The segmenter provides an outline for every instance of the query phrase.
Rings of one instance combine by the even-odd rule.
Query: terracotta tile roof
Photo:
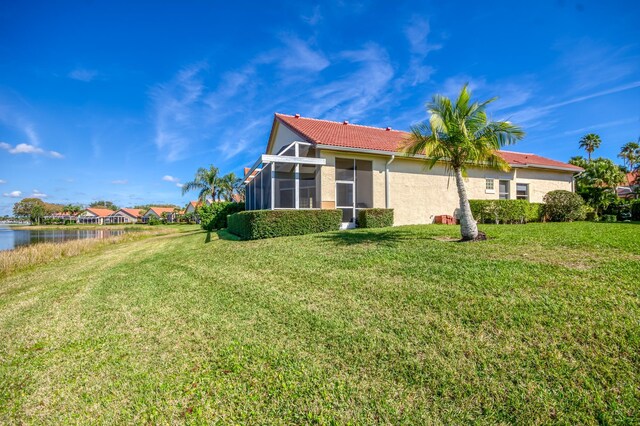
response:
[[[190,203],[189,204],[195,208],[202,206],[202,202],[200,201],[190,201]]]
[[[141,215],[138,209],[126,208],[121,208],[120,210],[124,212],[133,217],[137,218],[141,217]]]
[[[626,174],[625,178],[625,182],[629,185],[640,185],[640,172],[631,172]]]
[[[276,119],[283,123],[292,130],[300,134],[310,142],[321,145],[391,152],[398,152],[401,145],[410,135],[410,133],[389,128],[380,128],[325,120],[306,118],[281,114],[275,114]],[[508,151],[499,151],[500,155],[512,166],[532,166],[554,168],[560,168],[573,171],[582,171],[582,168],[566,163],[535,155]]]
[[[106,217],[116,212],[113,212],[115,211],[109,209],[93,208],[87,208],[86,210],[90,212],[99,217]]]
[[[172,213],[174,212],[174,208],[172,207],[151,207],[150,206],[149,211],[153,211],[155,213],[159,216],[162,216],[163,213]]]

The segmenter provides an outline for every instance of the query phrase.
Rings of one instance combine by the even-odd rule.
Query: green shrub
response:
[[[603,216],[603,221],[606,222],[617,222],[617,216],[612,214],[606,214],[604,215]]]
[[[393,209],[375,208],[370,208],[368,209],[362,209],[358,211],[357,226],[363,228],[380,228],[393,226],[394,218],[394,213]]]
[[[581,213],[587,221],[597,221],[598,217],[597,213],[594,208],[586,204],[585,203],[582,207],[582,213]]]
[[[202,228],[209,231],[219,229],[227,228],[227,216],[244,210],[244,203],[226,202],[215,202],[210,205],[202,205],[197,209],[197,213],[200,219],[200,224]]]
[[[631,220],[636,221],[640,221],[640,199],[636,200],[634,200],[631,204]]]
[[[551,221],[562,222],[580,220],[584,220],[585,216],[585,213],[583,209],[584,201],[580,195],[566,190],[555,190],[546,194],[544,198],[545,205],[544,209],[546,217]]]
[[[300,235],[338,230],[342,219],[342,210],[326,210],[259,210],[245,211],[233,214],[228,217],[228,225],[227,230],[245,240],[268,238],[284,236]]]
[[[150,216],[147,223],[151,226],[153,226],[158,225],[162,223],[161,219],[158,218],[154,216]]]
[[[473,216],[479,223],[523,223],[540,221],[543,215],[542,203],[531,203],[526,200],[470,200],[470,204]]]

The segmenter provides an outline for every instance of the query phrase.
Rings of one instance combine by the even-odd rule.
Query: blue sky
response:
[[[509,118],[526,129],[527,138],[510,149],[565,160],[578,153],[577,142],[584,133],[597,132],[604,141],[596,155],[615,157],[622,143],[639,139],[640,129],[640,3],[627,1],[592,2],[552,1],[525,6],[523,2],[371,2],[284,2],[276,6],[263,2],[115,2],[0,2],[0,214],[9,213],[14,202],[25,196],[38,195],[52,202],[87,202],[107,198],[122,206],[161,202],[184,204],[195,195],[181,197],[179,184],[191,178],[198,167],[212,165],[240,174],[265,148],[274,112],[405,129],[426,117],[423,104],[435,93],[452,95],[467,81],[477,98],[499,97],[490,110],[494,119]]]

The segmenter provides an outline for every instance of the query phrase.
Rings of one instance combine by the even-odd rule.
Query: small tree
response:
[[[40,198],[26,198],[14,204],[13,211],[15,217],[25,220],[29,220],[32,224],[37,223],[38,225],[47,212],[47,206]]]
[[[629,142],[622,146],[622,147],[618,157],[621,158],[630,171],[632,171],[636,169],[640,163],[640,144],[636,142]]]
[[[597,134],[591,133],[582,137],[579,143],[579,147],[585,150],[588,154],[588,162],[591,162],[591,155],[596,149],[600,147],[601,143],[600,137]]]
[[[89,207],[94,208],[100,208],[107,209],[115,211],[119,210],[119,207],[112,202],[107,200],[98,200],[100,201],[95,201],[90,204],[89,203]]]
[[[578,175],[576,179],[577,191],[591,207],[593,207],[598,217],[613,202],[617,199],[616,187],[624,182],[625,176],[618,166],[612,160],[605,158],[597,158],[586,165],[584,172]]]
[[[560,190],[554,190],[556,191],[551,191],[544,196],[545,207],[544,208],[545,214],[549,220],[559,222],[567,222],[584,219],[583,207],[584,201],[579,195],[570,191]]]
[[[458,192],[460,207],[460,223],[462,240],[475,240],[478,235],[478,228],[471,211],[463,176],[468,166],[486,167],[508,171],[510,165],[499,155],[498,150],[504,146],[512,144],[524,137],[524,131],[519,127],[507,121],[491,121],[486,114],[486,108],[496,97],[483,102],[471,102],[471,95],[466,84],[461,90],[457,99],[453,100],[437,94],[426,107],[430,115],[429,121],[412,127],[412,131],[404,150],[407,154],[414,155],[420,154],[426,156],[426,167],[432,168],[438,163],[443,164],[447,171],[454,176]]]

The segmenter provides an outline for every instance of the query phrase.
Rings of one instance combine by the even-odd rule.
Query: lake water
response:
[[[123,234],[128,231],[121,229],[56,229],[34,230],[18,230],[0,226],[0,250],[10,250],[20,246],[24,246],[44,242],[62,242],[72,240],[91,238],[106,238]]]

